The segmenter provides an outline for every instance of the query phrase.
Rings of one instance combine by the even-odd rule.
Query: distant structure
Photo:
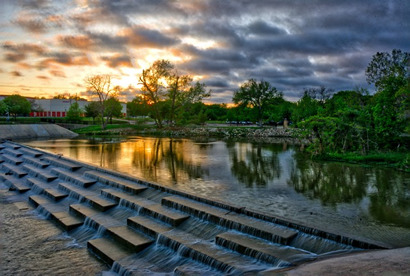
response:
[[[29,117],[66,117],[69,109],[71,105],[75,102],[77,102],[80,108],[84,111],[86,106],[91,102],[86,100],[64,99],[40,99],[25,97],[37,106],[38,111],[30,112]],[[127,114],[126,103],[121,103],[122,107],[122,113],[125,118]],[[3,99],[8,96],[4,95],[0,95],[0,100],[4,100]]]
[[[34,103],[38,106],[39,111],[30,113],[30,117],[66,117],[68,111],[71,105],[75,102],[77,102],[79,106],[84,112],[85,106],[89,104],[89,102],[85,100],[79,100],[77,101],[73,99],[34,99]]]

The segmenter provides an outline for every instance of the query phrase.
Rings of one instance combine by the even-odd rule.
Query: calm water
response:
[[[126,139],[91,139],[32,141],[25,144],[99,166],[123,172],[144,180],[154,182],[207,197],[229,202],[251,209],[264,212],[318,228],[363,239],[381,241],[397,247],[410,246],[410,174],[388,169],[368,167],[338,163],[314,162],[303,157],[297,146],[286,142],[255,142],[179,139],[144,137],[130,137]]]

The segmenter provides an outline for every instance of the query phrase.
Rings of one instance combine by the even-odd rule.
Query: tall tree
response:
[[[154,62],[151,67],[143,71],[139,79],[141,84],[143,85],[142,91],[146,100],[151,104],[153,110],[153,114],[157,127],[162,128],[162,122],[166,117],[172,125],[174,124],[176,115],[181,109],[186,109],[188,105],[197,103],[202,101],[202,99],[210,96],[210,92],[205,90],[205,85],[198,82],[194,83],[192,77],[188,75],[181,75],[174,69],[174,65],[167,60],[159,60]]]
[[[206,91],[205,84],[198,82],[192,85],[192,78],[188,76],[181,76],[189,81],[185,85],[178,88],[173,87],[171,88],[176,95],[176,99],[175,103],[171,106],[171,110],[170,112],[171,116],[170,121],[175,124],[175,116],[183,114],[184,116],[195,117],[194,121],[199,121],[203,123],[203,118],[206,118],[206,115],[202,109],[202,100],[205,98],[210,97],[211,93],[210,91]],[[170,81],[172,85],[178,77],[176,77]],[[198,106],[202,110],[197,113]],[[183,121],[187,121],[184,117]],[[181,120],[178,121],[181,122]]]
[[[181,76],[176,73],[175,73],[170,76],[169,81],[168,91],[167,95],[170,102],[170,114],[169,119],[172,124],[174,123],[175,119],[175,113],[178,106],[178,103],[182,100],[181,98],[181,94],[185,91],[189,90],[190,84],[192,82],[192,78],[190,76],[186,75]]]
[[[234,103],[247,106],[250,106],[257,109],[257,118],[259,125],[262,125],[263,114],[266,107],[276,99],[283,97],[283,94],[273,87],[268,82],[264,81],[257,82],[256,80],[250,78],[246,83],[242,84],[240,88],[234,93],[233,100]]]
[[[410,52],[403,52],[397,49],[393,49],[391,54],[387,52],[377,52],[373,57],[366,70],[366,78],[369,84],[374,83],[376,87],[379,91],[384,89],[388,86],[394,86],[393,89],[397,91],[399,88],[405,84],[406,78],[408,78],[408,72],[410,65]]]
[[[372,113],[374,125],[374,130],[377,143],[382,148],[396,148],[401,145],[400,136],[404,131],[406,118],[405,117],[406,112],[403,108],[409,100],[408,86],[409,76],[410,53],[395,49],[390,53],[384,52],[379,52],[374,55],[366,70],[367,82],[375,84],[377,91],[372,100]]]
[[[164,100],[167,92],[167,81],[171,74],[171,70],[175,67],[167,60],[157,60],[147,69],[143,70],[139,80],[142,85],[142,91],[148,102],[152,104],[153,110],[153,116],[156,124],[158,128],[162,128],[162,121],[163,119],[161,115],[158,103]]]
[[[30,113],[31,109],[31,105],[29,101],[24,97],[17,94],[6,97],[3,101],[7,106],[7,111],[8,111],[10,115],[14,116],[15,120],[16,120],[17,115],[27,115]]]
[[[112,83],[112,77],[109,75],[92,75],[94,76],[87,77],[85,81],[88,90],[92,93],[98,97],[99,107],[100,113],[102,120],[102,129],[105,129],[106,125],[106,121],[104,120],[105,110],[105,103],[107,99],[118,94],[120,90],[120,86],[114,86]]]

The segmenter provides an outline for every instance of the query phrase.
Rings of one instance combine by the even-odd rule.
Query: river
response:
[[[25,142],[26,145],[56,153],[74,159],[129,174],[141,179],[193,193],[198,195],[228,202],[257,211],[263,212],[317,228],[369,241],[379,241],[395,247],[410,246],[410,174],[387,168],[375,167],[332,162],[316,162],[305,157],[299,150],[299,146],[283,140],[254,141],[142,137],[137,136],[124,138],[113,138],[34,141]]]

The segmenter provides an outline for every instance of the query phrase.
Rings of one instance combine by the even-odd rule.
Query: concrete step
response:
[[[21,167],[14,165],[6,163],[4,163],[0,166],[2,166],[2,170],[6,172],[6,174],[11,174],[19,178],[26,176],[28,173]]]
[[[63,192],[59,190],[54,187],[51,187],[50,184],[46,183],[34,178],[27,178],[27,183],[32,186],[33,191],[37,190],[41,193],[42,193],[56,201],[60,200],[68,196],[68,193]]]
[[[81,168],[82,168],[82,166],[78,164],[72,163],[72,162],[57,158],[49,156],[45,156],[43,159],[48,162],[57,167],[63,168],[68,170],[71,171],[75,171]]]
[[[131,252],[119,246],[115,242],[105,238],[98,238],[100,239],[95,239],[87,241],[87,246],[89,250],[93,252],[95,255],[106,263],[111,266],[116,262],[118,263],[120,260],[132,254]]]
[[[157,239],[157,242],[176,251],[181,255],[203,263],[225,272],[234,272],[240,274],[240,272],[254,265],[253,260],[247,258],[209,242],[202,240],[197,237],[185,232],[148,219],[141,216],[137,216],[128,218],[127,223],[132,227]]]
[[[10,148],[16,150],[22,148],[20,147],[22,146],[18,145],[12,143],[6,142],[5,144],[4,142],[4,146],[7,148]]]
[[[63,180],[71,182],[75,184],[86,188],[96,183],[97,181],[93,179],[76,174],[76,173],[59,168],[53,168],[50,172],[57,174]]]
[[[109,215],[107,215],[91,207],[80,204],[70,204],[70,213],[80,218],[88,221],[89,226],[97,230],[102,228],[105,230],[111,227],[119,226],[123,226],[125,224],[120,221]]]
[[[134,252],[138,252],[144,249],[150,245],[154,242],[154,240],[142,234],[138,233],[127,226],[116,226],[118,227],[113,227],[107,228],[107,233],[115,240],[119,242]]]
[[[3,154],[7,154],[14,157],[20,157],[24,154],[20,152],[20,151],[8,148],[7,148],[3,150]]]
[[[43,169],[41,169],[29,164],[24,164],[23,167],[25,170],[29,172],[29,175],[39,178],[48,182],[50,182],[58,178],[57,175],[54,174],[47,171]]]
[[[171,225],[176,226],[180,224],[190,216],[174,210],[164,207],[160,204],[153,201],[142,198],[136,195],[132,195],[112,189],[104,189],[100,191],[103,195],[107,197],[113,199],[119,203],[120,202],[127,207],[138,211],[142,214],[148,215],[161,220]]]
[[[64,190],[70,193],[71,196],[74,196],[81,200],[83,199],[87,201],[94,207],[99,210],[104,212],[105,211],[109,209],[118,205],[115,201],[102,197],[101,195],[96,192],[77,187],[74,186],[67,183],[60,182],[58,185],[60,189]]]
[[[151,237],[156,238],[161,234],[162,234],[171,230],[175,228],[160,222],[158,222],[147,217],[141,216],[135,216],[133,217],[129,217],[127,220],[127,225]]]
[[[289,229],[264,221],[252,218],[244,215],[231,212],[221,208],[211,206],[188,199],[176,196],[171,196],[162,198],[162,204],[169,207],[191,214],[202,219],[210,221],[216,224],[227,228],[232,229],[277,243],[284,244],[289,244],[293,238],[297,235],[297,231]]]
[[[51,201],[44,197],[40,195],[33,195],[29,197],[29,201],[36,207],[40,206],[41,207],[50,214],[51,219],[53,219],[57,224],[59,226],[66,231],[69,231],[78,227],[83,224],[83,220],[75,216],[68,213],[62,205],[52,203]]]
[[[25,163],[31,164],[39,168],[45,168],[49,166],[50,164],[50,163],[42,161],[42,160],[28,156],[23,156],[23,159]]]
[[[131,181],[119,178],[102,172],[94,171],[85,171],[84,176],[95,179],[101,183],[112,186],[112,187],[119,188],[127,192],[135,194],[141,193],[143,191],[147,189],[147,187],[136,183],[135,181]]]
[[[32,157],[36,157],[35,158],[39,157],[43,155],[43,153],[33,150],[27,148],[21,147],[20,150],[24,155],[28,155]]]
[[[0,174],[0,178],[9,188],[9,190],[16,191],[20,192],[18,193],[23,193],[29,191],[31,188],[26,184],[26,180],[19,178],[18,178],[14,176],[2,173]]]
[[[181,255],[203,263],[226,273],[236,275],[242,275],[246,271],[250,275],[264,269],[260,265],[255,264],[255,260],[237,253],[215,245],[214,243],[202,240],[199,240],[195,237],[176,229],[165,233],[158,239],[158,243],[171,248],[176,251]]]
[[[24,162],[23,161],[21,158],[18,158],[8,154],[3,154],[2,157],[5,161],[5,162],[15,165],[19,165]]]
[[[281,246],[278,244],[270,243],[265,240],[240,233],[234,232],[225,232],[216,236],[215,242],[216,244],[249,256],[265,262],[271,263],[276,265],[280,263],[284,265],[283,261],[287,262],[289,266],[294,265],[313,260],[317,257],[315,254],[291,247]]]

